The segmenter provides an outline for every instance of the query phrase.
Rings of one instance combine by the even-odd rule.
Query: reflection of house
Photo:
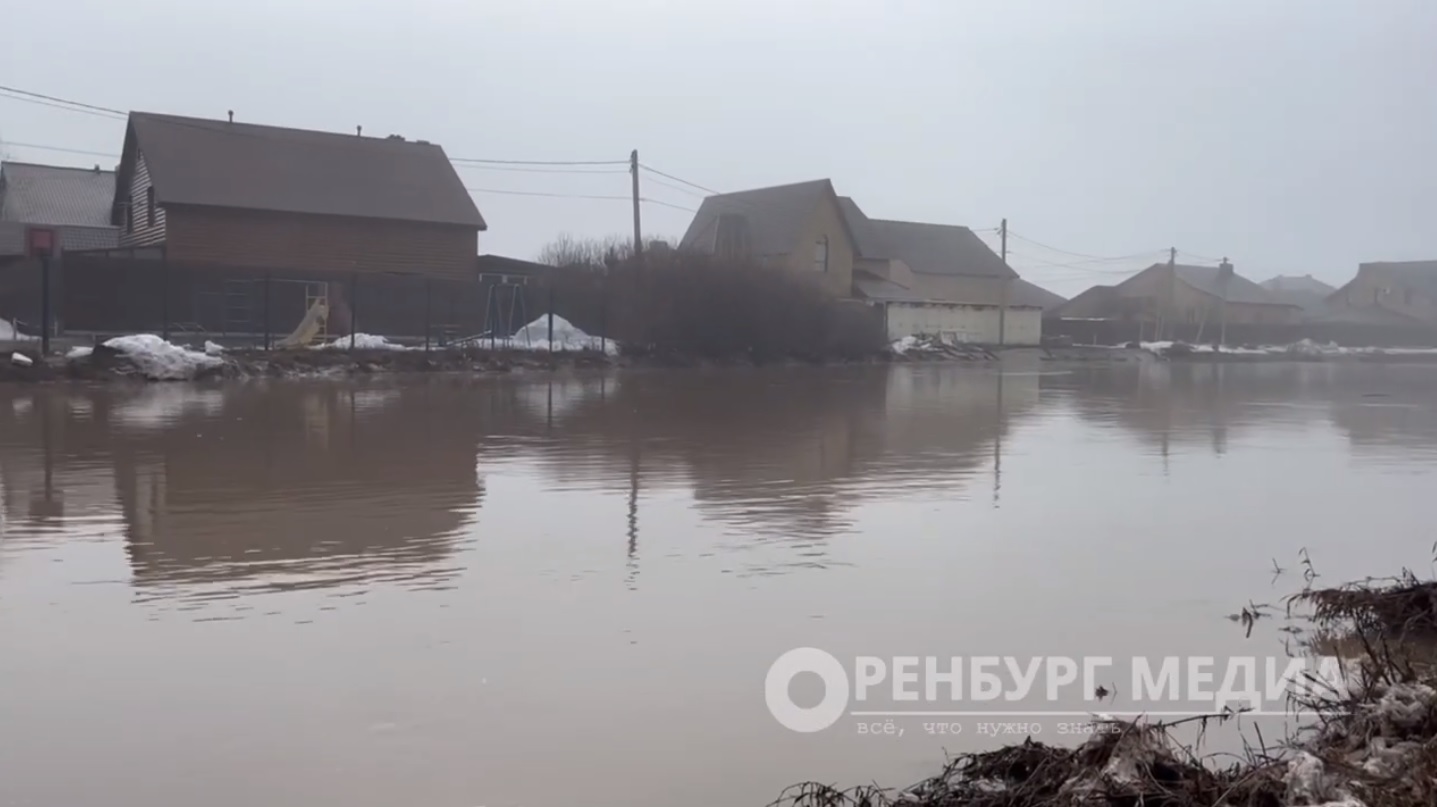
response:
[[[379,138],[136,112],[130,115],[110,221],[121,228],[120,244],[127,247],[163,244],[170,260],[258,267],[370,272],[421,272],[438,276],[471,278],[475,269],[477,233],[487,226],[441,147],[424,141],[408,141],[397,136]]]
[[[26,226],[54,227],[58,232],[61,249],[65,251],[111,248],[118,244],[119,230],[109,222],[110,205],[115,189],[115,172],[92,168],[77,168],[5,162],[0,164],[0,256],[24,254]]]
[[[1149,327],[1149,333],[1170,334],[1177,328],[1194,329],[1206,328],[1214,336],[1223,325],[1277,325],[1296,323],[1301,317],[1301,308],[1278,300],[1264,288],[1234,272],[1231,265],[1205,266],[1158,263],[1115,286],[1099,286],[1082,293],[1055,310],[1053,315],[1061,319],[1086,320],[1113,320],[1140,324]]]
[[[1035,345],[1040,339],[1042,307],[1051,303],[1051,296],[1031,284],[1021,283],[1015,273],[967,227],[868,218],[852,199],[837,196],[829,179],[706,197],[682,241],[681,248],[712,254],[755,259],[768,265],[816,275],[832,293],[884,306],[891,338],[913,334],[949,334],[962,341]]]
[[[1302,276],[1280,276],[1274,277],[1260,284],[1275,300],[1298,306],[1307,314],[1320,313],[1325,307],[1326,299],[1335,289],[1331,286],[1308,275]]]
[[[458,408],[437,408],[421,390],[357,390],[350,388],[272,388],[259,392],[234,391],[218,413],[184,414],[161,429],[96,429],[95,438],[112,440],[117,495],[127,524],[128,552],[138,582],[187,582],[243,579],[278,585],[303,578],[311,585],[359,576],[432,574],[434,563],[446,557],[482,493],[474,461],[478,420]],[[432,429],[430,419],[442,416],[445,429]],[[96,416],[109,423],[111,411],[100,410]],[[197,427],[203,428],[205,440],[193,439]]]
[[[1378,262],[1361,264],[1356,277],[1327,298],[1328,307],[1324,320],[1399,326],[1437,326],[1437,261],[1409,261],[1405,262]]]

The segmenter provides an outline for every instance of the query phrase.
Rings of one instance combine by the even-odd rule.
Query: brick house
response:
[[[111,223],[120,228],[120,247],[161,246],[171,262],[355,273],[415,273],[434,277],[466,279],[474,277],[478,234],[487,226],[441,146],[393,136],[382,138],[137,112],[130,113],[111,209]]]

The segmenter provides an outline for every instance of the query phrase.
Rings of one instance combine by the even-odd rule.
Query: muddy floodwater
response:
[[[1261,619],[1250,636],[1226,615],[1301,588],[1303,549],[1325,582],[1431,566],[1437,472],[1437,367],[1327,364],[1057,366],[1012,361],[1002,369],[954,366],[638,372],[565,378],[424,378],[367,382],[0,388],[0,805],[303,805],[477,807],[766,803],[794,780],[906,784],[933,772],[945,753],[1014,741],[980,734],[974,722],[941,737],[901,718],[902,736],[861,733],[848,715],[827,730],[801,734],[781,727],[765,705],[764,676],[782,652],[811,645],[840,657],[1266,654],[1281,651],[1283,619]],[[794,702],[813,706],[823,689],[800,675],[791,688]]]

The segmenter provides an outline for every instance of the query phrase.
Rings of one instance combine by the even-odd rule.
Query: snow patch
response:
[[[617,353],[617,348],[612,341],[589,335],[564,318],[556,315],[552,316],[553,332],[552,346],[549,340],[550,315],[544,315],[520,329],[510,338],[502,342],[503,346],[510,349],[555,352],[588,350],[601,351],[613,355]]]
[[[13,364],[21,366],[32,366],[34,362],[29,356],[16,352],[12,352],[10,359]]]
[[[204,353],[211,356],[221,356],[225,351],[225,347],[212,341],[206,340],[203,346]]]
[[[893,342],[890,347],[891,351],[898,355],[902,355],[906,353],[911,349],[919,345],[920,341],[916,336],[909,335]]]
[[[72,348],[65,354],[67,359],[72,360],[86,358],[90,356],[93,352],[93,348],[89,346],[77,346]]]
[[[191,380],[202,370],[215,368],[223,364],[222,359],[175,345],[153,334],[141,334],[112,338],[104,343],[105,346],[125,355],[143,376],[152,380]]]
[[[37,339],[37,337],[20,333],[9,320],[0,319],[0,341],[28,341]]]
[[[391,342],[386,337],[364,333],[357,333],[352,336],[342,336],[330,342],[315,345],[313,349],[346,350],[352,348],[359,350],[409,350],[406,346]]]

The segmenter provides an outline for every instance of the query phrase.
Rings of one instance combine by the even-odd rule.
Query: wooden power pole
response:
[[[633,238],[633,250],[635,258],[641,257],[643,249],[641,229],[640,194],[640,173],[638,152],[635,148],[631,151],[630,162],[630,169],[632,177]]]
[[[998,345],[1003,346],[1006,342],[1006,315],[1009,304],[1009,291],[1011,283],[1010,277],[1005,273],[1001,280]],[[1002,218],[1000,226],[1000,256],[1006,268],[1008,230],[1007,218]]]

